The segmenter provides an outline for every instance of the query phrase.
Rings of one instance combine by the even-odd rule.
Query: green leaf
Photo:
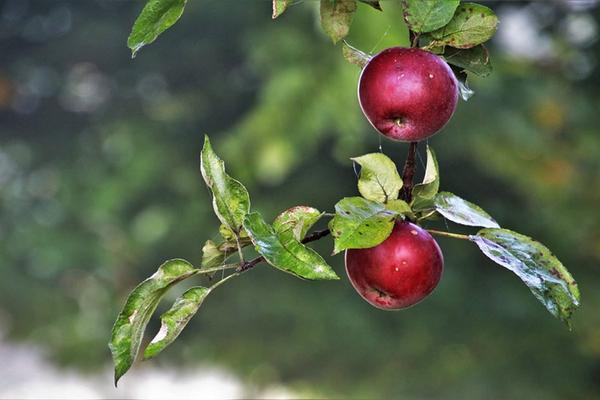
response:
[[[320,211],[314,208],[306,206],[297,206],[286,210],[279,214],[273,223],[273,228],[277,234],[280,234],[289,231],[297,241],[301,241],[306,235],[308,231],[323,215]]]
[[[479,45],[469,49],[458,49],[450,47],[447,48],[443,56],[448,63],[459,67],[463,70],[470,72],[483,77],[488,76],[492,71],[492,66],[490,62],[489,53],[487,49],[484,45]]]
[[[362,3],[369,5],[377,10],[382,11],[383,11],[382,6],[381,8],[380,0],[358,0]]]
[[[203,178],[213,194],[213,208],[219,220],[238,235],[243,225],[244,218],[249,211],[250,207],[250,202],[249,195],[245,187],[238,181],[226,174],[225,170],[224,163],[214,152],[211,146],[208,136],[205,136],[205,140],[201,155],[201,170]]]
[[[409,29],[417,33],[426,33],[443,27],[451,21],[461,0],[403,0],[402,4],[404,9],[404,18]]]
[[[218,244],[211,240],[206,241],[202,249],[203,254],[202,259],[202,268],[207,269],[222,266],[228,258],[238,250],[238,243],[243,248],[251,244],[250,239],[244,229],[241,229],[237,237],[235,233],[225,225],[221,223],[219,230],[221,235],[224,239],[224,241]]]
[[[414,215],[413,211],[410,206],[406,201],[399,199],[391,200],[385,204],[386,209],[394,212],[402,216],[408,216],[412,219],[414,219]]]
[[[237,243],[235,242],[225,241],[217,244],[211,240],[207,240],[202,249],[203,253],[202,260],[202,268],[205,269],[218,267],[223,265],[226,259],[237,252]],[[242,248],[250,244],[249,238],[240,240],[240,244]]]
[[[161,326],[159,331],[146,348],[144,354],[144,359],[148,359],[154,357],[163,350],[175,340],[198,310],[204,300],[210,292],[210,288],[200,287],[194,287],[189,289],[180,296],[169,310],[161,315]]]
[[[135,360],[139,351],[145,328],[151,316],[154,312],[161,298],[172,285],[195,274],[198,270],[185,260],[175,259],[164,262],[155,273],[135,288],[130,294],[114,325],[109,345],[115,367],[115,386],[121,376],[125,374]]]
[[[412,191],[413,203],[416,204],[425,200],[432,200],[438,191],[440,183],[438,163],[434,151],[427,145],[427,159],[425,175],[422,183],[415,185]]]
[[[489,40],[495,33],[497,28],[498,20],[492,10],[485,6],[474,3],[461,3],[451,21],[445,26],[430,33],[432,40],[429,46],[450,46],[456,48],[472,48]]]
[[[256,251],[261,254],[270,265],[281,270],[292,274],[298,277],[310,280],[326,280],[339,279],[335,272],[324,260],[320,255],[313,250],[305,246],[294,238],[293,232],[289,230],[278,233],[270,226],[266,223],[259,213],[254,212],[247,215],[244,222],[244,226],[255,246]]]
[[[398,198],[398,195],[403,183],[401,178],[393,161],[388,157],[381,153],[372,153],[351,159],[356,162],[361,166],[360,177],[358,183],[358,187],[359,191],[364,198],[382,203]]]
[[[570,327],[570,318],[575,309],[579,306],[580,294],[577,284],[569,272],[553,254],[544,246],[538,242],[528,237],[506,229],[482,229],[475,235],[470,237],[487,257],[515,273],[530,289],[536,298],[542,302],[549,312],[563,321]]]
[[[272,18],[275,19],[278,17],[285,11],[288,6],[290,2],[290,0],[272,0],[272,7],[273,11],[272,14]]]
[[[320,15],[321,25],[325,32],[332,40],[334,44],[346,36],[349,32],[350,26],[357,8],[356,0],[321,0],[320,5]]]
[[[204,245],[202,249],[203,254],[202,259],[202,268],[212,268],[217,267],[223,264],[226,258],[227,254],[223,251],[211,240],[207,240]]]
[[[463,225],[490,228],[500,228],[497,222],[486,212],[478,206],[459,197],[449,192],[442,192],[435,195],[434,203],[436,211],[448,219],[456,223]]]
[[[376,246],[385,240],[391,233],[398,213],[388,209],[382,204],[359,197],[351,197],[340,200],[335,206],[336,214],[329,224],[329,228],[334,239],[334,248],[333,255],[347,249],[370,248]]]
[[[149,0],[136,20],[128,39],[128,46],[132,51],[132,57],[135,57],[138,51],[143,47],[155,41],[157,37],[176,22],[181,16],[184,10],[187,0]]]
[[[350,45],[344,40],[342,47],[342,52],[343,56],[349,63],[354,64],[362,68],[370,61],[371,57],[367,54],[355,48]]]
[[[249,238],[247,232],[242,228],[237,234],[230,229],[227,225],[221,224],[219,228],[219,232],[222,237],[225,241],[235,243],[236,241],[236,236],[242,243],[249,242]]]

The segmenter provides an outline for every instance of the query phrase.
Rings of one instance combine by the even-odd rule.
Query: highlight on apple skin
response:
[[[459,94],[458,84],[455,75],[446,62],[436,55],[427,51],[415,48],[392,47],[387,49],[372,57],[363,69],[359,78],[358,95],[362,111],[373,127],[385,136],[393,140],[409,142],[427,139],[442,129],[452,116],[455,110]]]
[[[384,242],[372,248],[347,250],[345,254],[346,272],[353,286],[360,295],[364,299],[372,305],[383,310],[397,310],[409,307],[419,302],[429,295],[439,283],[443,270],[443,256],[440,248],[435,240],[427,231],[412,223],[403,221],[396,223],[391,234]]]

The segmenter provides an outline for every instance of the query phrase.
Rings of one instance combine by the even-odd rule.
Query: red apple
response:
[[[454,74],[446,62],[432,53],[416,48],[393,47],[389,48],[374,56],[363,69],[359,80],[358,93],[359,101],[363,112],[369,121],[380,133],[393,140],[410,142],[424,140],[437,132],[447,123],[454,113],[458,98],[458,84]]]
[[[397,222],[391,234],[384,242],[372,248],[346,250],[345,261],[347,274],[353,286],[364,299],[375,307],[386,310],[396,310],[409,307],[419,302],[434,290],[440,280],[443,270],[443,255],[437,243],[427,231],[412,223],[406,222]]]

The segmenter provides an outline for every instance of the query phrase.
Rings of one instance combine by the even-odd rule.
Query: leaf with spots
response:
[[[481,229],[476,235],[470,236],[470,240],[474,242],[487,257],[515,273],[529,288],[536,298],[543,303],[549,312],[563,321],[570,327],[570,319],[572,314],[579,305],[580,295],[577,284],[569,272],[555,256],[542,244],[528,237],[509,230],[508,229]]]
[[[322,217],[323,213],[313,207],[303,206],[296,206],[284,211],[277,216],[273,223],[273,228],[276,233],[280,234],[290,231],[296,240],[301,241],[306,235],[309,229]]]
[[[289,4],[291,0],[272,0],[272,10],[273,10],[272,14],[272,18],[275,19],[278,17],[285,11]]]
[[[462,225],[490,228],[499,228],[498,223],[486,212],[478,206],[459,197],[449,192],[440,192],[435,196],[434,203],[435,210],[449,220]]]
[[[180,296],[169,310],[161,315],[161,326],[159,331],[146,348],[144,352],[144,359],[148,359],[154,357],[163,350],[175,340],[198,310],[204,300],[210,292],[210,288],[200,287],[194,287],[189,289]]]
[[[149,0],[136,20],[128,39],[128,46],[132,52],[132,57],[135,57],[138,51],[143,47],[155,41],[158,36],[178,21],[183,13],[187,0]]]
[[[202,175],[213,196],[213,207],[216,214],[220,221],[228,228],[235,233],[239,235],[243,224],[244,218],[249,211],[250,207],[250,202],[249,195],[245,187],[238,181],[230,177],[225,171],[224,163],[214,152],[211,146],[208,136],[205,136],[204,146],[201,153],[201,169]]]
[[[367,54],[355,48],[350,45],[345,41],[344,41],[342,46],[342,50],[343,56],[345,60],[352,64],[356,65],[362,68],[370,61],[371,57]]]
[[[426,33],[441,28],[450,22],[461,0],[403,0],[402,3],[404,15],[404,19],[409,29],[417,33]]]
[[[482,77],[488,76],[492,71],[492,66],[490,62],[489,52],[484,45],[479,45],[469,49],[458,49],[450,47],[447,47],[443,56],[448,63],[460,68],[462,70],[470,72]]]
[[[330,280],[339,279],[335,272],[324,260],[321,256],[312,249],[304,245],[295,238],[292,230],[285,230],[279,233],[266,223],[259,213],[254,212],[247,215],[244,222],[244,226],[254,244],[256,251],[262,255],[267,262],[272,266],[283,271],[304,279],[313,280]]]
[[[357,8],[356,0],[320,0],[320,15],[321,25],[326,34],[332,39],[333,43],[336,43],[348,34],[355,13]]]
[[[397,199],[398,195],[403,183],[401,178],[393,161],[388,157],[381,153],[372,153],[357,157],[351,159],[361,166],[360,176],[358,183],[358,188],[361,195],[366,199],[382,203],[386,203],[390,200]]]
[[[498,21],[497,17],[492,10],[485,6],[474,3],[462,3],[457,9],[455,14],[451,21],[445,26],[428,34],[431,39],[429,46],[433,47],[442,46],[449,46],[462,49],[471,48],[488,41],[496,32]]]
[[[154,312],[162,297],[171,286],[195,274],[198,270],[185,260],[175,259],[164,262],[155,273],[135,288],[130,294],[113,327],[109,346],[115,367],[115,385],[131,366],[137,357],[145,329],[151,316]]]
[[[421,203],[428,202],[434,198],[438,191],[440,183],[438,163],[434,151],[427,145],[427,161],[425,174],[422,183],[415,185],[412,190],[413,204],[418,206]]]
[[[334,255],[344,250],[349,249],[369,248],[376,246],[385,240],[391,234],[394,224],[395,219],[399,214],[395,211],[389,209],[383,204],[360,197],[351,197],[340,200],[335,206],[336,214],[329,224],[329,228],[334,239]]]

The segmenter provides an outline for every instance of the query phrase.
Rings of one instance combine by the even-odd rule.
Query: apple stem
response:
[[[258,264],[265,261],[264,257],[260,256],[246,262],[241,262],[239,266],[236,270],[237,273],[244,272],[252,268]],[[328,229],[323,230],[316,231],[305,236],[301,243],[305,244],[311,242],[318,240],[328,235],[332,232]]]
[[[432,234],[440,236],[448,237],[457,239],[466,240],[470,240],[470,237],[467,235],[460,234],[443,231],[428,229],[427,231]]]
[[[403,170],[402,174],[403,180],[403,185],[401,197],[408,203],[410,203],[412,199],[412,192],[413,182],[415,170],[415,164],[416,154],[418,142],[410,142],[409,148],[405,164]]]

